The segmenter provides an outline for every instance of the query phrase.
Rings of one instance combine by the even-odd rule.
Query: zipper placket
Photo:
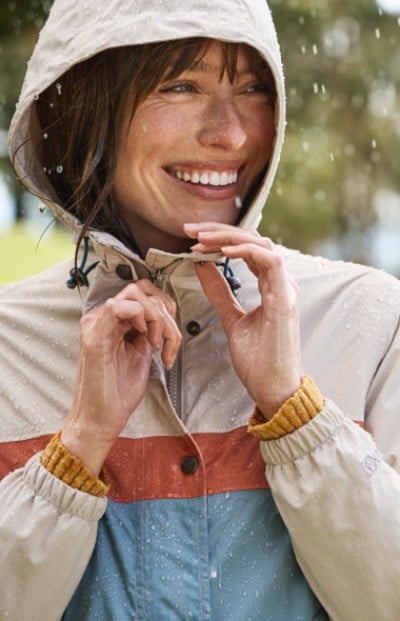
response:
[[[165,372],[166,384],[167,390],[172,404],[179,418],[181,417],[181,392],[180,387],[181,383],[182,363],[182,358],[181,349],[180,349],[172,369]],[[165,270],[162,268],[153,269],[151,271],[153,283],[173,298],[176,303],[177,311],[177,315],[175,320],[179,328],[181,331],[179,305],[172,286],[167,291],[167,279],[165,275]]]

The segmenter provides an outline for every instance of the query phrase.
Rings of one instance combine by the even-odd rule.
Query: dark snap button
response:
[[[182,460],[181,465],[181,469],[183,473],[189,475],[189,474],[193,474],[198,468],[199,464],[197,458],[194,456],[187,456]]]
[[[133,279],[131,267],[125,264],[119,264],[116,268],[116,273],[119,278],[126,281],[131,280]]]
[[[186,329],[187,331],[190,335],[195,336],[199,334],[201,330],[201,328],[200,324],[196,321],[191,321],[187,323]]]

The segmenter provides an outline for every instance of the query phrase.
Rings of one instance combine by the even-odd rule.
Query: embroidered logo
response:
[[[371,476],[377,470],[378,466],[382,460],[382,456],[377,449],[373,454],[369,455],[366,456],[363,461],[363,466],[368,475]]]

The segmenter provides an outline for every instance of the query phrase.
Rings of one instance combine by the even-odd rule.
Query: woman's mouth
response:
[[[226,171],[204,170],[200,171],[194,170],[190,171],[184,170],[174,170],[169,173],[178,179],[191,184],[217,187],[224,186],[228,186],[236,183],[238,178],[238,170],[232,171]]]

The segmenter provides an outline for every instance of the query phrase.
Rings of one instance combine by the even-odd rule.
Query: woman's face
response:
[[[163,82],[138,106],[131,121],[132,100],[127,103],[121,132],[113,194],[119,213],[129,227],[143,253],[151,246],[175,253],[188,250],[193,242],[186,237],[182,225],[187,222],[214,221],[234,224],[238,217],[238,198],[243,203],[264,169],[271,155],[275,131],[274,114],[274,87],[269,72],[262,76],[250,66],[246,46],[239,46],[237,79],[231,84],[226,71],[221,79],[223,57],[222,44],[214,41],[203,56],[177,78]]]

